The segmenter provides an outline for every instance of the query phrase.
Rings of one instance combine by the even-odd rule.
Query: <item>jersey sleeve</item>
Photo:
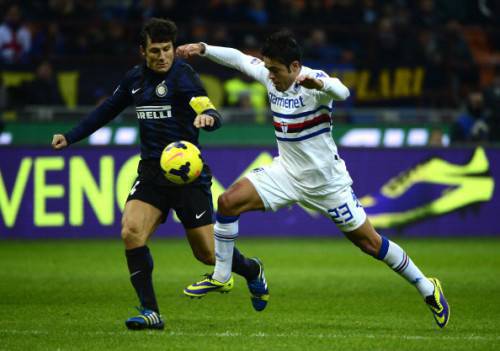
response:
[[[113,95],[109,97],[103,102],[87,116],[82,120],[71,130],[64,134],[68,144],[73,144],[87,137],[113,119],[128,106],[133,102],[132,96],[130,91],[131,80],[127,75],[120,83],[113,93]]]
[[[185,65],[183,68],[178,81],[177,87],[179,91],[185,98],[189,105],[197,115],[204,114],[212,116],[215,120],[214,126],[208,127],[202,128],[207,131],[212,131],[218,129],[221,125],[222,118],[219,113],[211,102],[204,87],[203,86],[198,74],[193,69],[190,65]]]
[[[268,75],[268,71],[265,67],[263,61],[258,58],[244,54],[240,51],[236,49],[224,47],[214,46],[203,44],[205,47],[205,51],[203,55],[209,59],[219,64],[238,70],[265,85]]]
[[[323,87],[320,91],[328,95],[335,100],[339,101],[346,100],[350,95],[349,89],[337,78],[331,77],[323,71],[319,70],[314,70],[312,74],[314,78],[321,80],[323,83]]]

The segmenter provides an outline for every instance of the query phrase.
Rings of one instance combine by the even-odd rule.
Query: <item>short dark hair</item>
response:
[[[277,61],[284,64],[288,67],[294,61],[302,62],[302,52],[301,48],[293,37],[292,33],[286,30],[282,30],[274,33],[269,36],[265,41],[261,51],[262,55],[269,58]]]
[[[177,33],[177,27],[173,21],[166,19],[155,18],[151,18],[144,24],[141,30],[140,35],[140,45],[144,48],[146,48],[147,42],[147,38],[149,37],[152,43],[165,42],[171,41],[175,44]]]

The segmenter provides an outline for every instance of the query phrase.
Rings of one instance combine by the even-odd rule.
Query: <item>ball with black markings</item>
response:
[[[200,150],[193,144],[187,141],[175,141],[166,146],[161,155],[160,161],[160,165],[166,178],[170,181],[176,184],[187,184],[196,180],[202,172],[203,166],[203,162]]]

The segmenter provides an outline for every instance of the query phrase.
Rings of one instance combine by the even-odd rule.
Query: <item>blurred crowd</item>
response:
[[[492,84],[488,86],[483,90],[474,90],[468,93],[464,105],[463,112],[457,116],[451,126],[450,137],[452,143],[467,143],[500,142],[500,69],[497,67]]]
[[[0,0],[0,13],[4,15],[0,30],[0,50],[3,63],[25,63],[47,58],[86,55],[108,56],[117,55],[133,55],[137,53],[137,33],[141,23],[151,17],[167,17],[176,21],[180,27],[179,42],[206,41],[216,44],[241,47],[248,50],[257,49],[262,38],[272,29],[285,26],[292,27],[305,46],[306,58],[325,60],[334,63],[407,63],[428,61],[430,65],[438,65],[445,59],[469,60],[471,55],[461,32],[461,26],[479,24],[487,28],[498,28],[500,5],[498,1],[488,0],[300,0],[218,0],[193,1],[171,0],[52,0],[12,1]],[[487,33],[489,41],[500,47],[498,31],[492,30]]]

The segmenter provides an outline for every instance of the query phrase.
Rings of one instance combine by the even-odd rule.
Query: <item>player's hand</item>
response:
[[[203,44],[199,43],[194,43],[190,44],[187,44],[177,47],[176,51],[176,55],[184,59],[187,59],[201,54],[205,52],[205,47]]]
[[[53,149],[58,150],[62,149],[68,146],[67,140],[66,139],[64,135],[60,134],[55,134],[54,136],[53,134],[52,145]]]
[[[213,126],[215,122],[215,118],[209,115],[203,114],[199,114],[201,115],[197,115],[193,123],[196,128],[212,127]]]
[[[296,83],[308,89],[314,89],[319,90],[323,88],[324,83],[320,80],[307,75],[299,75],[296,79]]]

